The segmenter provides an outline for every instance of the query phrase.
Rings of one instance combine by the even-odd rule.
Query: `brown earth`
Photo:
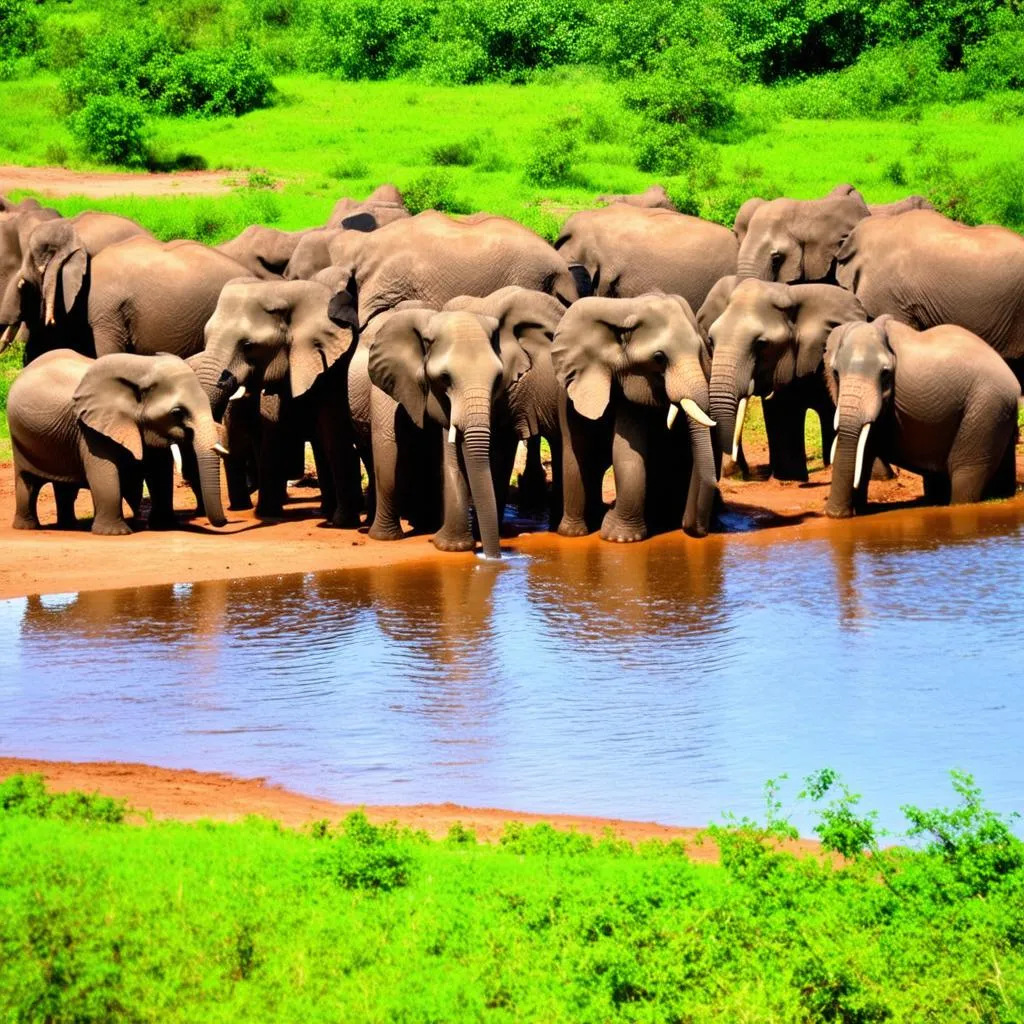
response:
[[[250,814],[263,816],[298,829],[316,820],[337,821],[361,805],[342,804],[306,796],[267,783],[264,779],[242,779],[227,774],[168,769],[146,765],[115,762],[57,762],[0,757],[0,780],[15,774],[42,774],[49,788],[60,793],[73,789],[124,799],[137,811],[149,810],[155,819],[237,821]],[[543,822],[557,828],[599,837],[609,832],[630,842],[683,840],[693,860],[708,862],[717,860],[717,847],[711,842],[695,843],[699,829],[607,818],[561,814],[543,815],[488,808],[472,808],[449,803],[361,807],[373,823],[393,822],[427,832],[432,838],[442,838],[456,822],[474,830],[481,841],[497,842],[507,822],[514,821],[532,825]],[[820,844],[808,839],[786,843],[785,848],[799,854],[818,853]]]
[[[60,197],[79,195],[97,198],[130,195],[142,196],[195,195],[224,194],[245,183],[246,175],[223,171],[185,171],[162,173],[82,172],[57,167],[25,167],[6,165],[0,167],[0,195],[19,190],[29,190],[45,196]]]

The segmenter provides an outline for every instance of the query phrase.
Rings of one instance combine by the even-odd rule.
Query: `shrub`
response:
[[[370,174],[371,168],[367,162],[357,157],[349,157],[339,161],[329,169],[328,174],[335,179],[364,178]]]
[[[969,89],[973,95],[981,95],[989,91],[1019,89],[1024,88],[1024,16],[1013,17],[1007,12],[1001,12],[1000,16],[993,18],[991,22],[992,33],[986,38],[966,49],[964,57]]]
[[[904,166],[899,159],[888,164],[883,171],[882,177],[886,181],[896,186],[905,186],[908,180],[906,170]]]
[[[386,892],[409,885],[413,864],[413,857],[409,839],[403,839],[394,825],[374,826],[360,810],[346,816],[338,836],[318,833],[328,843],[318,862],[319,870],[337,882],[342,888]]]
[[[68,24],[57,18],[51,18],[45,24],[44,34],[46,53],[46,63],[49,69],[63,72],[76,66],[83,61],[88,50],[88,41],[81,28],[74,24]]]
[[[405,203],[410,212],[414,214],[430,209],[451,213],[469,213],[469,206],[456,194],[453,178],[448,171],[439,169],[422,173],[401,189]]]
[[[433,148],[428,155],[429,162],[436,166],[471,166],[476,159],[480,149],[480,141],[474,137],[467,140],[442,144]]]
[[[0,0],[0,61],[9,60],[32,52],[38,48],[41,42],[40,26],[34,7],[30,0]]]
[[[72,118],[72,131],[88,157],[99,162],[131,166],[142,166],[146,159],[146,143],[145,116],[141,103],[130,97],[97,95],[89,99],[84,108]]]
[[[81,821],[119,824],[123,822],[126,812],[126,802],[95,794],[88,795],[76,790],[65,793],[49,792],[41,774],[29,775],[14,775],[0,782],[0,818],[9,817],[50,818],[65,821]]]
[[[490,67],[490,56],[484,47],[476,40],[457,39],[439,41],[428,48],[420,70],[420,77],[429,82],[446,85],[460,85],[480,82],[489,77]]]
[[[269,105],[273,87],[268,68],[256,53],[246,48],[235,48],[227,51],[197,50],[177,55],[170,61],[159,80],[159,95],[155,105],[159,112],[175,116],[194,114],[204,117],[223,115],[236,116]]]
[[[581,119],[577,114],[561,115],[549,122],[535,137],[524,167],[524,180],[529,184],[540,187],[549,187],[580,183],[576,165],[582,155],[581,134]]]

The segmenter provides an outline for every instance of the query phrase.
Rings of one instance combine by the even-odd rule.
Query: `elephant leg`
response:
[[[951,497],[951,484],[950,477],[944,473],[925,473],[923,477],[924,497],[929,504],[949,504]]]
[[[554,433],[547,438],[551,454],[551,467],[552,477],[548,521],[550,529],[557,529],[563,517],[564,509],[563,463],[562,438],[560,434]]]
[[[762,402],[768,443],[771,475],[778,480],[807,482],[808,478],[807,463],[804,436],[804,425],[806,417],[806,405],[777,396],[769,401]]]
[[[15,474],[15,492],[16,510],[12,525],[14,529],[28,530],[40,528],[37,510],[38,495],[42,482],[36,476],[16,469]]]
[[[498,514],[499,529],[503,528],[511,478],[518,449],[518,438],[513,434],[506,438],[497,432],[492,438],[491,457],[496,506]]]
[[[953,465],[950,475],[950,504],[967,504],[981,501],[990,473],[990,468],[987,463],[974,463]]]
[[[362,494],[359,458],[350,424],[347,423],[347,415],[330,401],[320,401],[317,411],[317,433],[328,463],[328,470],[335,498],[330,522],[334,527],[358,528],[361,522]],[[321,489],[323,494],[323,477],[321,477]]]
[[[323,441],[317,433],[311,441],[311,445],[316,476],[320,493],[320,514],[325,520],[330,521],[334,515],[337,508],[337,495],[335,485],[334,476]]]
[[[259,395],[232,400],[228,404],[224,419],[225,441],[230,454],[223,458],[230,510],[235,511],[249,510],[253,507],[252,492],[258,485],[257,473],[253,472],[250,480],[250,470],[254,468],[253,455],[257,447],[260,429],[259,414]]]
[[[91,492],[94,509],[92,532],[101,535],[127,535],[133,531],[123,517],[122,504],[121,477],[113,442],[94,432],[88,432],[82,457],[87,482]]]
[[[398,407],[389,397],[381,395],[376,399],[382,404],[388,402],[387,408],[376,409],[371,436],[372,458],[374,473],[375,511],[368,534],[371,538],[379,540],[400,540],[403,535],[399,514],[397,473],[399,450],[395,421]]]
[[[75,529],[77,525],[75,510],[75,504],[80,488],[77,484],[54,483],[53,487],[57,511],[57,524],[59,529]]]
[[[264,417],[261,429],[259,463],[259,480],[260,484],[256,508],[256,517],[264,519],[282,518],[287,495],[287,469],[285,452],[281,448],[286,433],[280,419],[280,412]]]
[[[1005,499],[1015,496],[1017,489],[1016,466],[1016,451],[1015,436],[1011,436],[1006,444],[1003,455],[985,489],[983,499]]]
[[[152,531],[173,528],[176,524],[173,508],[173,456],[169,448],[146,448],[143,457],[143,473],[150,497],[151,507],[147,525]]]
[[[593,422],[568,409],[564,392],[560,406],[563,513],[557,531],[561,536],[580,536],[590,533],[598,524],[604,512],[602,491],[604,474],[611,461],[611,439],[613,420],[609,412],[601,421]]]
[[[253,506],[249,484],[249,476],[247,462],[247,457],[243,454],[235,454],[235,448],[231,448],[232,454],[223,458],[229,501],[229,510],[236,511],[251,509]]]
[[[615,504],[605,515],[600,532],[602,539],[621,543],[636,542],[646,538],[648,531],[645,514],[647,479],[648,424],[629,403],[622,401],[616,411],[612,455],[616,494]]]
[[[469,509],[471,498],[467,478],[459,456],[458,445],[447,441],[447,432],[442,432],[443,493],[444,520],[440,531],[433,536],[432,543],[441,551],[460,551],[473,550],[476,545],[470,528]]]
[[[529,438],[526,443],[527,460],[524,470],[519,476],[517,481],[518,505],[521,512],[525,510],[541,510],[546,506],[547,484],[541,457],[541,438],[539,434]]]

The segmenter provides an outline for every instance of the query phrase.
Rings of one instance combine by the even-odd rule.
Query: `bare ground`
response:
[[[95,198],[103,198],[127,195],[145,196],[194,195],[211,195],[224,194],[245,183],[245,175],[223,171],[185,171],[162,173],[82,172],[57,167],[25,167],[6,165],[0,167],[0,195],[17,190],[30,190],[46,196],[61,197],[79,195]]]

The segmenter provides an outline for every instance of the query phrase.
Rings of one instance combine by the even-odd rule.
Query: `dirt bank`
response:
[[[156,819],[235,821],[252,814],[268,817],[294,829],[324,818],[335,822],[361,805],[341,804],[299,794],[268,784],[262,779],[242,779],[227,774],[165,769],[148,765],[113,762],[56,762],[0,757],[0,780],[19,773],[43,775],[51,789],[61,792],[73,789],[126,799],[135,810],[150,810]],[[370,819],[377,823],[391,821],[424,831],[435,838],[442,838],[456,821],[473,829],[481,841],[494,842],[499,838],[506,822],[517,821],[530,825],[545,822],[559,829],[572,829],[598,838],[610,830],[617,836],[632,841],[680,839],[688,843],[692,859],[705,861],[718,859],[714,844],[695,845],[698,829],[616,819],[563,814],[543,815],[489,808],[470,808],[453,804],[369,805],[363,808]],[[815,841],[800,840],[786,845],[795,853],[815,853],[821,848]]]
[[[188,194],[212,195],[228,193],[234,188],[245,183],[246,175],[223,171],[187,171],[163,173],[80,172],[58,167],[25,167],[6,165],[0,167],[0,194],[6,194],[16,190],[30,190],[45,196],[62,197],[77,195],[98,198],[128,195],[145,196],[163,196]]]

